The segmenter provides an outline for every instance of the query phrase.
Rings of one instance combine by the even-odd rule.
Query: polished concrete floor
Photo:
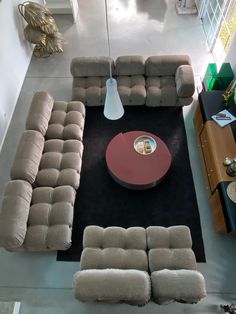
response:
[[[223,236],[214,232],[211,213],[208,205],[192,121],[193,114],[196,104],[196,100],[191,106],[184,108],[185,120],[191,162],[200,214],[207,262],[198,265],[198,269],[204,274],[206,281],[208,296],[197,305],[187,305],[174,303],[167,306],[159,306],[151,302],[144,307],[138,308],[123,304],[116,305],[98,304],[82,304],[73,298],[72,279],[73,273],[79,269],[79,263],[56,262],[56,253],[9,253],[0,248],[0,300],[17,300],[22,302],[20,314],[65,313],[157,313],[222,313],[219,304],[233,302],[236,295],[236,273],[235,269],[236,253],[236,237],[227,235]],[[147,57],[151,55],[162,54],[186,53],[191,56],[197,85],[205,70],[207,63],[211,60],[211,56],[208,52],[201,23],[196,15],[178,16],[175,11],[174,0],[109,0],[108,5],[112,57],[129,54],[139,54]],[[75,25],[71,15],[63,15],[55,17],[66,41],[64,53],[45,59],[32,58],[0,156],[0,195],[2,200],[4,186],[9,179],[9,174],[17,143],[24,129],[25,118],[34,92],[41,90],[48,90],[56,100],[69,100],[71,96],[72,79],[70,73],[70,62],[73,57],[80,56],[96,56],[108,54],[106,35],[104,5],[103,1],[92,0],[80,1],[79,2],[79,18]]]

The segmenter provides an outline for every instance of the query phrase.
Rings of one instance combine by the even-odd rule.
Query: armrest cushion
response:
[[[32,194],[32,189],[31,185],[27,182],[22,180],[18,180],[14,181],[10,181],[6,187],[2,205],[2,209],[0,215],[0,245],[8,250],[15,250],[22,246],[25,238],[27,228],[27,224]]]
[[[42,155],[44,144],[44,137],[40,132],[31,130],[26,130],[23,134],[19,142],[11,170],[11,180],[23,180],[27,181],[32,184],[35,180],[38,170],[40,162]]]
[[[52,97],[49,93],[45,92],[38,92],[34,94],[34,95],[30,108],[26,122],[26,129],[29,130],[34,130],[38,131],[44,135],[45,135],[47,130],[49,121],[50,119],[54,101]]]
[[[194,77],[193,73],[192,66],[188,65],[182,65],[177,68],[175,77],[176,83],[176,87],[177,93],[179,97],[191,97],[193,94],[195,90]]]

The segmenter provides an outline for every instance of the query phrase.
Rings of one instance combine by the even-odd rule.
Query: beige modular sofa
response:
[[[71,244],[71,239],[73,216],[73,207],[77,188],[79,187],[83,148],[82,140],[85,115],[84,105],[80,102],[71,102],[55,101],[47,92],[36,92],[33,98],[26,122],[26,128],[19,142],[11,170],[11,180],[6,186],[0,214],[0,246],[10,251],[21,250],[37,251],[52,250],[67,250]]]
[[[71,73],[73,77],[73,82],[72,99],[81,101],[87,106],[98,106],[104,104],[106,91],[106,81],[109,76],[109,64],[111,64],[112,74],[117,80],[118,89],[123,105],[145,105],[150,107],[163,106],[185,106],[192,103],[192,97],[195,90],[193,70],[189,56],[185,55],[167,55],[163,56],[152,56],[144,60],[143,56],[120,56],[115,61],[111,58],[107,57],[78,57],[73,59],[71,63]]]
[[[146,229],[139,227],[133,227],[126,229],[119,227],[112,227],[104,228],[97,226],[89,226],[85,228],[83,239],[83,244],[84,248],[81,256],[80,271],[76,272],[73,279],[75,296],[79,301],[86,302],[100,301],[107,302],[124,302],[136,305],[143,305],[147,303],[152,296],[153,301],[159,304],[165,304],[175,301],[187,303],[196,303],[206,296],[205,281],[201,273],[197,271],[197,266],[195,256],[192,250],[192,241],[190,231],[187,226],[173,226],[168,228],[157,226],[151,226]]]

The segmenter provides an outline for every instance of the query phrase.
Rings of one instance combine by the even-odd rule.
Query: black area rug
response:
[[[72,246],[68,251],[58,251],[57,261],[79,261],[81,256],[83,230],[87,225],[114,226],[120,226],[124,227],[139,226],[146,227],[152,225],[169,226],[182,224],[190,227],[193,241],[193,248],[198,262],[205,262],[205,256],[199,215],[191,169],[189,159],[186,136],[182,112],[182,108],[171,107],[167,108],[125,107],[125,115],[118,121],[109,121],[103,117],[102,107],[87,108],[84,135],[84,148],[80,187],[77,192],[74,211],[74,218],[72,238]],[[154,133],[166,143],[172,155],[172,164],[165,178],[155,187],[151,189],[140,191],[127,189],[121,186],[112,179],[106,168],[105,155],[106,148],[111,139],[120,132],[132,131],[133,130],[141,130]]]

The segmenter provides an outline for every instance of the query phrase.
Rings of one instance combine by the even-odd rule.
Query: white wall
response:
[[[2,146],[7,130],[9,124],[22,86],[25,76],[32,54],[32,45],[27,42],[24,38],[23,31],[25,24],[23,18],[18,11],[17,5],[24,1],[16,0],[2,0],[0,3],[0,151]]]
[[[229,62],[230,63],[232,68],[235,75],[236,77],[236,34],[234,34],[234,37],[229,50],[226,56],[225,61],[225,62]]]

